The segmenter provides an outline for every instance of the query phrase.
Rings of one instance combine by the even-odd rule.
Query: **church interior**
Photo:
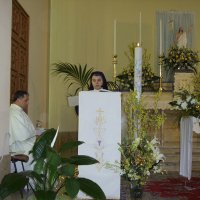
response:
[[[93,68],[93,71],[101,71],[105,74],[107,81],[111,83],[109,90],[120,92],[123,100],[134,87],[134,77],[132,66],[138,63],[134,63],[137,45],[142,49],[142,72],[144,75],[143,66],[145,64],[147,87],[142,88],[141,95],[147,109],[152,109],[156,95],[160,92],[157,107],[159,114],[165,119],[155,134],[159,141],[159,149],[166,158],[162,166],[167,173],[156,177],[151,177],[150,180],[163,180],[170,177],[180,178],[179,174],[181,165],[180,159],[181,147],[181,130],[187,135],[188,127],[184,129],[180,122],[180,112],[170,104],[174,99],[176,92],[180,92],[180,88],[187,90],[197,88],[197,110],[194,115],[195,119],[200,119],[200,71],[199,58],[195,64],[195,70],[188,72],[186,66],[182,74],[169,77],[165,67],[169,67],[170,63],[166,63],[169,55],[169,50],[173,51],[172,46],[177,45],[175,50],[191,50],[198,58],[200,49],[200,41],[197,36],[200,31],[200,1],[194,0],[170,0],[166,1],[158,0],[147,1],[143,0],[32,0],[0,0],[0,50],[1,70],[0,77],[1,81],[0,88],[2,92],[0,112],[1,123],[0,144],[0,180],[10,171],[10,156],[8,140],[9,122],[9,109],[13,92],[19,89],[27,90],[30,94],[27,114],[35,126],[47,129],[59,127],[59,132],[55,146],[57,150],[66,140],[78,141],[79,119],[86,120],[82,115],[78,116],[73,106],[69,106],[68,96],[74,94],[77,88],[76,84],[69,86],[72,81],[65,82],[62,76],[53,73],[56,65],[61,62],[83,67],[87,64],[87,69]],[[160,196],[153,196],[150,191],[157,193],[155,185],[151,184],[146,188],[142,199],[160,199],[164,200],[171,199],[188,199],[193,200],[200,199],[199,186],[194,182],[197,177],[196,183],[200,183],[200,126],[196,132],[192,130],[190,137],[189,155],[191,174],[181,179],[184,185],[190,184],[199,189],[193,190],[194,194],[189,193],[189,188],[184,197],[176,191],[169,189],[168,194],[165,190]],[[129,194],[127,195],[126,181],[121,179],[121,200],[131,199]],[[180,27],[184,27],[185,38],[179,44],[178,40]],[[129,77],[125,78],[133,83],[124,83],[123,73],[128,71]],[[75,149],[68,152],[65,156],[76,155],[79,150]],[[192,87],[194,74],[196,74],[196,85]],[[175,192],[178,197],[170,195]],[[139,79],[141,82],[144,86],[144,80]],[[22,31],[20,38],[18,32]]]

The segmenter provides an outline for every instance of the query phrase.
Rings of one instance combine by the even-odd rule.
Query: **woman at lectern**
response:
[[[89,90],[93,90],[100,91],[103,90],[101,89],[108,90],[107,81],[104,74],[102,73],[104,72],[99,71],[96,71],[92,72],[92,73],[90,77],[90,83]]]
[[[100,91],[105,92],[103,91],[108,91],[107,81],[103,72],[99,71],[96,71],[92,72],[92,73],[90,77],[90,85],[88,89],[91,91],[93,90],[94,91]],[[79,107],[77,106],[75,106],[75,110],[77,115],[79,114]]]

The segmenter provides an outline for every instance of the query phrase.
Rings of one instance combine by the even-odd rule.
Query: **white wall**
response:
[[[117,52],[118,56],[117,75],[129,61],[123,53],[128,51],[128,45],[132,42],[138,42],[139,38],[139,13],[142,12],[142,46],[147,49],[147,53],[151,55],[150,62],[153,71],[158,75],[159,73],[159,68],[158,64],[155,60],[158,56],[156,52],[156,43],[157,39],[156,30],[156,11],[166,10],[181,11],[190,11],[195,13],[195,29],[194,38],[195,42],[194,49],[200,49],[200,40],[198,40],[198,35],[200,31],[200,1],[194,0],[190,1],[186,0],[172,0],[163,1],[161,0],[90,0],[51,0],[51,7],[50,56],[50,64],[61,61],[76,64],[87,65],[105,73],[107,80],[113,80],[113,67],[112,63],[113,47],[113,25],[114,19],[117,19]],[[49,123],[50,127],[55,127],[60,124],[60,131],[77,131],[77,119],[73,107],[68,107],[66,99],[67,88],[60,78],[50,75],[49,80]]]
[[[8,138],[9,120],[10,88],[10,79],[11,57],[11,27],[12,5],[12,0],[0,0],[0,53],[0,70],[1,68],[0,77],[0,93],[1,91],[0,100],[0,156],[8,154],[9,150],[8,145]]]

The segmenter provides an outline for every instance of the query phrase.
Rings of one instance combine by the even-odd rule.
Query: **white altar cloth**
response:
[[[192,139],[193,131],[197,133],[200,133],[200,128],[199,124],[200,120],[194,117],[183,117],[181,118],[180,129],[180,175],[181,175],[188,178],[189,181],[191,179],[192,167]]]
[[[91,179],[95,182],[101,187],[105,194],[108,199],[120,199],[120,174],[113,171],[104,167],[106,162],[113,163],[113,165],[116,160],[120,163],[121,157],[120,153],[118,149],[119,147],[118,143],[121,143],[121,92],[97,92],[89,91],[85,92],[79,92],[79,126],[78,141],[84,141],[85,143],[79,146],[78,151],[78,155],[87,155],[97,159],[100,162],[97,164],[86,166],[79,166],[79,176]],[[85,199],[90,198],[79,191],[78,198]]]

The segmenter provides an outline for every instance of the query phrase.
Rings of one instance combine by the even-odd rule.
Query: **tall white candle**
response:
[[[162,55],[162,20],[160,18],[160,55]]]
[[[139,20],[139,43],[141,46],[141,36],[142,32],[141,19],[141,13],[140,11]]]
[[[113,54],[116,55],[116,26],[117,22],[115,18],[114,23],[114,41]]]
[[[141,97],[142,89],[142,48],[141,46],[137,46],[135,49],[135,58],[134,73],[134,91],[136,91],[138,101]]]

